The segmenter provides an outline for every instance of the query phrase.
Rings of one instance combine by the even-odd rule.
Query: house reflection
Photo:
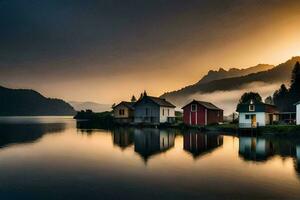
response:
[[[134,132],[134,150],[146,161],[153,155],[166,151],[171,148],[174,147],[175,135],[175,134],[169,131],[156,129],[146,128],[144,129],[135,129]]]
[[[295,169],[299,177],[300,177],[300,145],[299,143],[296,147],[296,154],[295,165]]]
[[[65,124],[63,123],[45,123],[43,124],[0,124],[0,148],[3,148],[8,146],[12,144],[17,144],[32,143],[41,138],[46,134],[62,132],[65,128]]]
[[[124,149],[132,145],[134,141],[134,129],[130,128],[117,128],[112,131],[113,143],[113,144],[118,146],[122,149]]]
[[[192,157],[196,158],[203,154],[211,152],[218,147],[222,146],[223,144],[223,136],[217,135],[206,134],[200,133],[187,133],[183,135],[184,140],[184,144],[183,146],[184,150],[189,152],[194,156]]]
[[[283,160],[287,158],[294,158],[294,168],[300,179],[300,141],[297,137],[292,140],[288,139],[279,139],[273,138],[265,139],[267,138],[247,137],[239,137],[239,156],[246,161],[250,161],[261,162],[266,161],[276,155],[280,156]]]
[[[263,138],[247,137],[239,137],[239,155],[246,160],[259,161],[264,161],[266,160],[273,155],[273,146],[271,142],[270,141]]]

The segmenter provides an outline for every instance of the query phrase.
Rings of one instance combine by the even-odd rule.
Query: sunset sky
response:
[[[62,98],[66,100],[91,101],[110,104],[123,99],[129,99],[132,94],[138,95],[145,89],[152,95],[160,95],[167,91],[175,90],[198,81],[210,69],[237,67],[242,68],[253,66],[259,63],[278,64],[294,56],[300,55],[300,0],[137,0],[85,0],[81,1],[73,0],[0,0],[0,85],[15,88],[32,88],[47,96]]]

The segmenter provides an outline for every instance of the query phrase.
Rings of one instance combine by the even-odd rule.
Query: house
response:
[[[280,112],[279,115],[279,121],[283,123],[290,124],[295,124],[296,122],[296,112]]]
[[[215,124],[219,123],[223,121],[223,110],[217,107],[213,104],[209,102],[208,102],[193,100],[193,101],[189,103],[182,108],[183,110],[183,121],[185,124],[192,125],[198,125],[202,126],[211,124]]]
[[[296,124],[299,125],[300,125],[300,101],[296,103]]]
[[[170,123],[175,121],[175,106],[169,102],[164,99],[161,98],[145,95],[142,97],[135,103],[134,108],[134,122],[137,123],[147,123],[156,124],[170,122]]]
[[[239,127],[242,128],[255,128],[259,126],[264,126],[272,124],[275,122],[278,122],[279,119],[277,107],[274,105],[268,104],[261,102],[256,102],[252,100],[250,100],[250,101],[246,103],[242,103],[237,106],[237,110],[235,111],[239,112]]]
[[[116,122],[121,123],[128,123],[133,122],[134,116],[134,102],[130,102],[122,101],[122,102],[113,107],[113,115],[115,119]]]

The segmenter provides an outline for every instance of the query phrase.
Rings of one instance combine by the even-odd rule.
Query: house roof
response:
[[[300,104],[300,101],[299,101],[294,104],[295,105],[296,105]]]
[[[209,102],[201,101],[193,100],[193,101],[189,103],[183,107],[182,108],[182,109],[189,105],[193,103],[196,103],[201,105],[206,108],[210,110],[223,110],[219,108],[213,104]]]
[[[144,96],[143,98],[138,100],[136,103],[140,102],[141,100],[146,98],[147,99],[148,99],[154,103],[160,106],[167,107],[171,107],[175,108],[176,106],[169,102],[165,99],[151,96]]]
[[[113,107],[116,108],[118,106],[123,105],[130,109],[134,109],[134,106],[135,102],[131,102],[123,101],[121,102],[115,106]]]
[[[267,104],[262,102],[252,102],[248,101],[250,102],[238,104],[236,111],[239,112],[261,112],[274,113],[278,113],[278,111],[277,106],[271,104]],[[255,111],[249,111],[249,105],[255,105]]]

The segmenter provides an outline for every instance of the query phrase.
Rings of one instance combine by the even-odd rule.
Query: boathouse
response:
[[[223,110],[219,108],[213,104],[209,102],[193,100],[182,108],[183,110],[183,122],[188,125],[196,125],[203,126],[211,124],[217,124],[221,122],[223,122]]]

